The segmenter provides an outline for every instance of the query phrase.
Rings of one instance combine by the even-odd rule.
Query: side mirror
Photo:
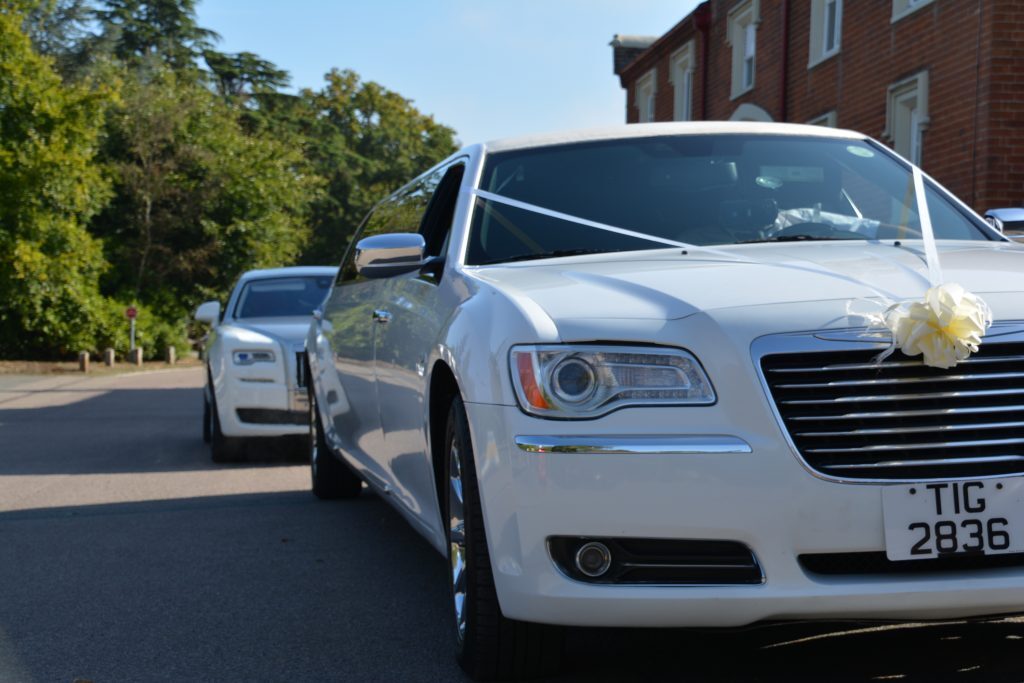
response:
[[[355,264],[358,274],[368,278],[379,278],[388,277],[416,270],[424,265],[425,241],[421,234],[413,233],[392,233],[368,237],[357,242],[355,250]]]
[[[195,320],[215,326],[219,323],[220,317],[220,305],[219,301],[207,301],[198,307],[194,315]]]

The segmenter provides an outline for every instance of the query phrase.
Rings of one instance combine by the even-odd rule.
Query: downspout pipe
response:
[[[711,14],[709,1],[704,1],[694,11],[693,16],[695,28],[701,33],[701,64],[702,80],[701,89],[701,120],[708,120],[708,98],[709,84],[708,80],[709,66]]]
[[[784,122],[788,121],[788,80],[789,58],[790,48],[789,43],[790,21],[790,0],[783,0],[781,10],[781,20],[782,24],[781,37],[781,68],[780,91],[779,121]]]

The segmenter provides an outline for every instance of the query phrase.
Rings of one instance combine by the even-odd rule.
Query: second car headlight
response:
[[[250,351],[237,351],[233,352],[233,360],[236,365],[251,365],[257,363],[272,363],[276,360],[273,352],[268,350],[252,350]]]
[[[683,350],[650,347],[612,346],[532,345],[513,347],[511,351],[511,374],[520,406],[527,412],[538,416],[569,419],[596,418],[620,407],[642,405],[711,405],[717,400],[711,382],[695,357]]]

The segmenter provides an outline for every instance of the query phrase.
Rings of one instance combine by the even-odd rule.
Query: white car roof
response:
[[[334,266],[295,266],[293,267],[287,267],[268,269],[261,269],[251,270],[243,273],[239,280],[267,279],[284,277],[335,276],[337,272],[338,268]]]
[[[579,129],[500,139],[488,142],[484,146],[488,152],[495,152],[561,144],[613,139],[650,137],[670,135],[704,135],[730,133],[735,134],[763,134],[807,136],[862,140],[868,137],[855,131],[803,124],[720,121],[701,121],[697,122],[666,122],[620,125],[589,129]]]

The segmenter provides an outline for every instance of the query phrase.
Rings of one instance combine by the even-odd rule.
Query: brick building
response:
[[[661,37],[616,36],[613,42],[615,72],[627,94],[626,122],[681,120],[741,120],[813,123],[859,130],[887,144],[922,167],[977,210],[1006,206],[1024,206],[1024,0],[707,0]]]

